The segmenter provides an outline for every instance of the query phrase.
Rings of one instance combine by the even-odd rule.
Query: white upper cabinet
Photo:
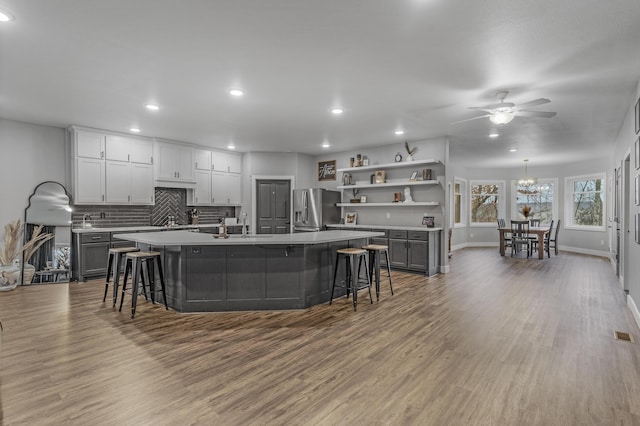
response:
[[[153,143],[148,140],[133,138],[127,136],[70,127],[72,150],[74,158],[71,174],[74,199],[75,204],[133,204],[150,205],[154,204],[153,159]]]
[[[236,173],[241,173],[242,169],[241,160],[241,155],[223,152],[213,152],[212,163],[212,170],[217,171]]]
[[[153,143],[149,141],[113,135],[106,135],[106,160],[121,161],[136,163],[149,164],[153,164]]]
[[[212,170],[212,165],[211,158],[212,160],[212,155],[211,151],[199,149],[195,149],[195,170]]]
[[[157,144],[157,179],[165,182],[182,183],[195,183],[194,172],[194,149],[183,145],[174,144],[162,142]]]
[[[103,134],[79,130],[75,130],[74,135],[75,145],[74,145],[76,156],[85,158],[104,159],[105,157],[105,135]]]

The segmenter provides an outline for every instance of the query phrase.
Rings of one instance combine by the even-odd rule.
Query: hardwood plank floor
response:
[[[345,298],[304,311],[203,314],[179,314],[141,300],[134,321],[126,308],[121,314],[102,303],[103,281],[22,287],[0,295],[0,319],[5,327],[0,337],[0,425],[48,425],[323,424],[518,425],[640,425],[640,345],[613,339],[614,330],[629,331],[640,341],[640,335],[609,263],[605,259],[563,252],[546,260],[500,257],[494,248],[455,251],[451,264],[452,273],[429,277],[394,272],[394,297],[383,284],[380,302],[360,303],[356,313]]]

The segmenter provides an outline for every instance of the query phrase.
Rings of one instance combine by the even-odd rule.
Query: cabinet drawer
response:
[[[108,232],[100,232],[96,233],[88,233],[82,234],[81,238],[81,242],[84,243],[107,242],[109,242],[111,238],[110,237],[110,233]]]
[[[408,234],[408,238],[409,240],[413,240],[428,241],[428,234],[430,234],[426,231],[409,231]]]
[[[389,238],[398,239],[406,239],[408,234],[408,231],[404,230],[389,230],[388,233]]]

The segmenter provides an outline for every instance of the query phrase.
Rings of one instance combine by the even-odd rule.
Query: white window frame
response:
[[[559,217],[559,206],[560,202],[559,197],[559,186],[558,178],[543,178],[538,180],[539,184],[549,183],[553,183],[554,188],[553,193],[553,197],[552,214],[556,224]],[[512,180],[511,185],[511,200],[510,206],[512,214],[512,219],[518,217],[519,212],[517,208],[516,202],[517,192],[517,180]]]
[[[467,211],[467,199],[466,195],[467,191],[467,181],[468,180],[454,177],[452,188],[451,197],[451,218],[450,222],[453,226],[453,228],[463,228],[467,226],[467,215],[465,214]],[[460,184],[461,191],[460,192],[460,223],[455,223],[455,184]]]
[[[600,173],[596,173],[584,175],[565,177],[565,210],[563,227],[567,229],[587,231],[602,232],[606,232],[607,206],[607,188],[606,173],[602,172]],[[574,194],[573,190],[575,181],[587,180],[590,179],[600,179],[602,182],[602,187],[600,191],[603,203],[602,216],[602,226],[587,226],[574,224],[573,209],[573,200]]]
[[[476,185],[494,185],[498,186],[498,218],[503,218],[505,215],[505,192],[506,184],[504,180],[470,180],[468,187],[468,206],[467,210],[468,214],[468,222],[470,227],[491,227],[495,228],[497,226],[497,222],[489,222],[485,223],[481,222],[473,222],[471,208],[472,204],[471,200],[473,195],[471,188]]]

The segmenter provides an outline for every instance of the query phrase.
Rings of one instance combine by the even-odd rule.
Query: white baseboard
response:
[[[609,252],[607,251],[592,250],[573,247],[563,246],[559,246],[559,250],[583,254],[586,254],[600,257],[609,258]],[[499,247],[499,243],[495,242],[467,242],[452,246],[452,251],[463,249],[469,247]]]
[[[635,320],[638,327],[639,329],[640,327],[640,313],[633,299],[630,295],[627,295],[627,304]]]

